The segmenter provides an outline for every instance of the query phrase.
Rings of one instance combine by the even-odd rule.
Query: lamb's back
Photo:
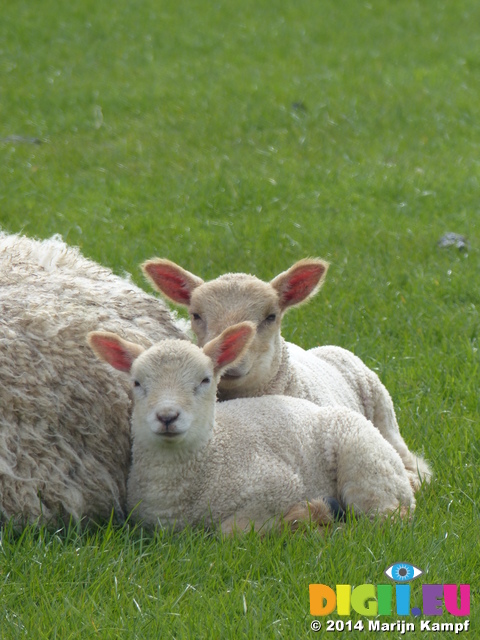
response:
[[[290,366],[294,373],[284,393],[293,396],[309,400],[320,406],[342,406],[364,414],[364,408],[361,396],[357,391],[356,384],[352,385],[349,376],[345,376],[345,371],[340,368],[333,362],[327,358],[323,358],[318,354],[319,348],[306,351],[294,344],[287,343]]]

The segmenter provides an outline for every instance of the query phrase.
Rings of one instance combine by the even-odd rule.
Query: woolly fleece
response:
[[[89,331],[100,328],[112,331],[146,346],[168,337],[183,338],[163,302],[147,294],[130,282],[82,256],[78,249],[67,246],[58,235],[43,241],[0,232],[0,522],[12,518],[19,524],[36,521],[56,524],[85,517],[94,519],[110,517],[113,508],[119,519],[125,516],[126,480],[130,463],[130,428],[131,396],[129,381],[96,359],[86,344],[86,336]]]

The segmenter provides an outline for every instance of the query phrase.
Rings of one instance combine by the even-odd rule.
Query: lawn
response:
[[[412,584],[412,607],[421,605],[421,584],[471,584],[471,638],[480,629],[480,429],[479,425],[480,189],[480,4],[475,0],[324,0],[217,2],[130,1],[57,3],[52,0],[4,0],[0,9],[0,228],[42,238],[58,233],[88,256],[122,273],[126,271],[148,291],[137,264],[154,255],[170,258],[205,279],[227,271],[248,271],[268,280],[304,256],[319,256],[331,262],[325,287],[310,304],[288,313],[284,321],[284,336],[306,348],[333,343],[354,351],[377,372],[393,396],[404,440],[431,462],[436,478],[417,495],[417,509],[412,522],[350,522],[329,532],[222,540],[218,534],[193,531],[150,535],[134,527],[105,525],[93,530],[2,532],[0,539],[0,638],[226,638],[377,637],[380,633],[368,630],[368,618],[352,612],[352,624],[362,620],[367,630],[326,632],[326,619],[319,635],[310,631],[309,584],[388,584],[383,570],[396,561],[410,562],[425,573]],[[467,250],[437,245],[447,231],[468,237]],[[413,616],[402,618],[394,614],[379,621],[415,621],[418,637],[431,637]],[[464,622],[445,612],[439,622]],[[458,637],[447,630],[436,636]]]

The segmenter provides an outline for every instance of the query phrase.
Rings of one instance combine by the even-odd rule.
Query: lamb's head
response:
[[[174,302],[188,307],[191,319],[192,328],[201,346],[219,335],[228,327],[244,321],[252,322],[256,329],[255,337],[242,360],[226,370],[218,385],[224,397],[255,395],[255,391],[269,382],[278,369],[281,338],[281,321],[284,313],[291,307],[300,304],[313,296],[322,286],[329,264],[319,259],[302,259],[270,282],[264,282],[254,276],[240,273],[226,274],[207,282],[166,259],[152,259],[142,265],[144,273],[157,290]]]
[[[132,430],[135,440],[150,446],[158,446],[171,451],[189,452],[198,450],[209,440],[214,422],[217,383],[223,371],[241,357],[248,348],[256,329],[251,324],[246,322],[229,328],[215,339],[207,343],[202,349],[186,341],[166,339],[147,349],[123,339],[114,333],[104,332],[92,332],[88,334],[88,343],[99,359],[109,364],[116,369],[130,375],[133,389],[134,404],[132,416]]]

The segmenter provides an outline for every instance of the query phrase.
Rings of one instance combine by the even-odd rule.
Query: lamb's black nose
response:
[[[168,430],[168,427],[174,423],[178,418],[180,414],[179,415],[179,411],[174,413],[169,413],[165,414],[157,413],[156,416],[157,420]]]

